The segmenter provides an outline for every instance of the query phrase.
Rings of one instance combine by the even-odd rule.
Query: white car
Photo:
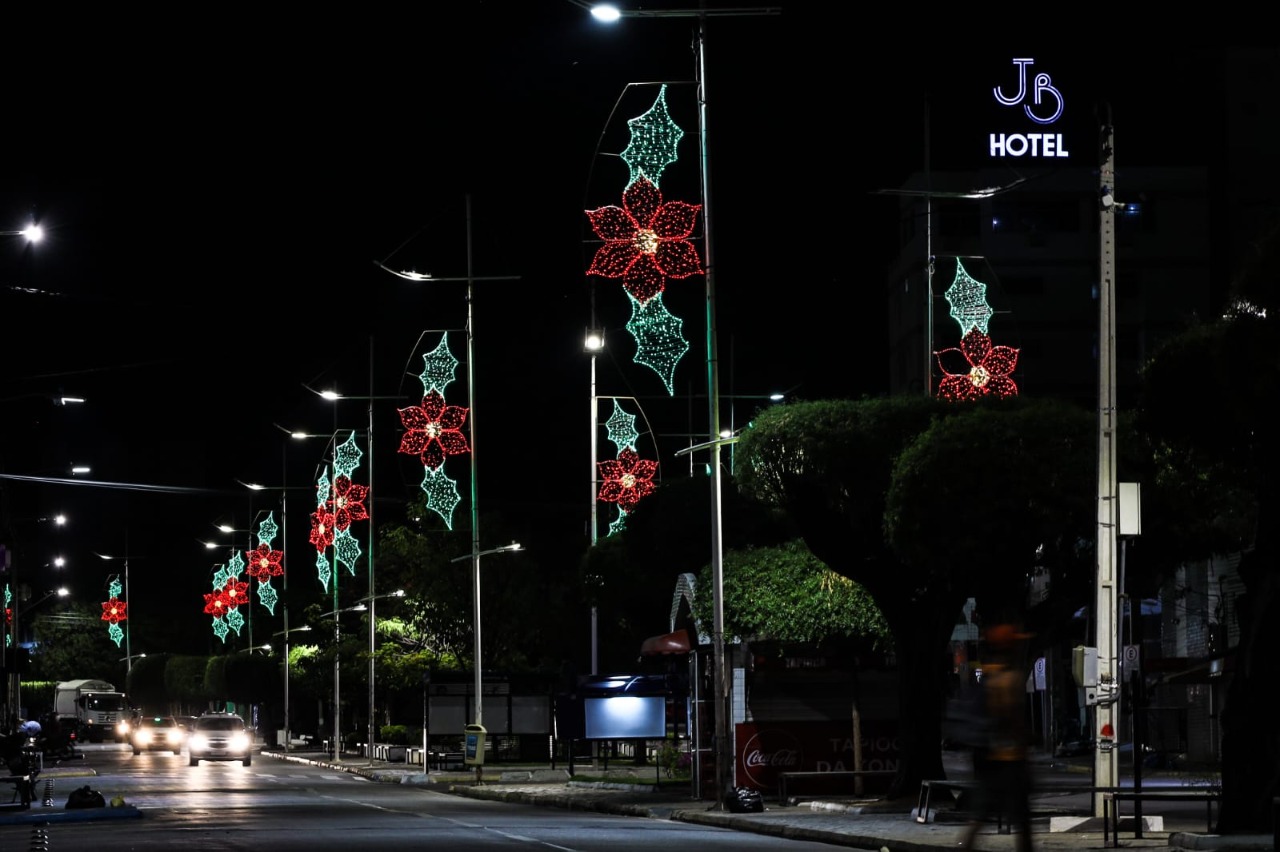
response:
[[[170,751],[174,754],[180,754],[185,736],[185,732],[172,716],[154,716],[139,718],[129,730],[128,739],[134,755],[139,755],[144,751]]]
[[[239,760],[245,766],[250,766],[252,759],[252,737],[240,715],[225,713],[207,713],[198,718],[187,740],[189,766],[196,766],[202,760],[224,761]]]

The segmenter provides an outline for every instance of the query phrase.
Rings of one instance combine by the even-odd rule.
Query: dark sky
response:
[[[594,249],[584,210],[621,202],[627,120],[650,108],[660,82],[684,138],[661,188],[668,199],[699,200],[692,20],[629,20],[605,29],[567,0],[458,2],[407,12],[299,20],[232,19],[147,27],[160,37],[35,34],[4,59],[8,79],[44,80],[50,63],[75,70],[46,91],[11,97],[0,168],[0,215],[8,223],[36,214],[50,234],[40,247],[0,242],[7,358],[0,370],[6,437],[0,462],[6,472],[49,474],[76,460],[94,465],[93,480],[193,489],[189,497],[132,490],[4,487],[14,530],[66,503],[76,505],[79,526],[63,540],[78,593],[94,600],[104,572],[91,551],[135,554],[134,586],[205,580],[213,562],[197,544],[219,519],[245,526],[250,507],[234,479],[310,483],[322,449],[289,446],[274,424],[317,431],[365,427],[366,402],[324,403],[302,385],[377,395],[374,432],[380,460],[400,442],[397,408],[417,401],[424,344],[466,322],[464,283],[411,284],[374,263],[446,277],[509,278],[475,283],[473,307],[480,504],[486,510],[552,512],[570,535],[582,532],[587,510],[589,365],[580,344],[593,313],[614,346],[599,363],[598,394],[638,397],[665,453],[705,428],[704,277],[668,282],[667,307],[683,319],[691,350],[677,371],[675,397],[631,358],[627,302],[617,281],[585,276]],[[887,390],[884,277],[896,233],[894,202],[872,191],[899,186],[924,164],[926,101],[934,168],[966,162],[991,115],[989,89],[1011,74],[1010,56],[1034,55],[1067,92],[1078,163],[1092,161],[1093,103],[1113,101],[1121,157],[1180,163],[1197,144],[1162,107],[1206,98],[1189,52],[1158,88],[1150,84],[1152,55],[1099,65],[1087,52],[965,39],[982,28],[945,29],[893,49],[878,28],[827,19],[826,4],[783,2],[781,15],[714,18],[707,26],[708,133],[722,389],[745,398],[783,389],[810,400]],[[412,459],[392,453],[378,473],[377,493],[413,488]],[[48,405],[45,396],[60,391],[90,398],[83,410]],[[53,543],[43,538],[27,557],[40,561]]]

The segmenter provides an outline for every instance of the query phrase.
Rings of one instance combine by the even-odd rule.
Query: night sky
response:
[[[77,69],[70,82],[10,100],[0,168],[0,229],[37,215],[50,236],[36,248],[0,237],[0,299],[7,355],[0,370],[5,473],[57,476],[71,461],[93,464],[92,480],[167,489],[2,486],[15,536],[39,529],[26,569],[63,551],[76,598],[97,601],[107,571],[91,552],[132,553],[135,608],[155,604],[163,585],[204,591],[214,559],[198,545],[220,520],[244,528],[252,505],[235,479],[308,486],[324,449],[290,444],[274,424],[316,432],[365,427],[367,402],[324,403],[303,385],[377,397],[374,428],[379,495],[408,494],[421,477],[411,458],[393,453],[401,431],[395,409],[419,401],[423,347],[466,322],[465,283],[408,283],[375,264],[476,281],[473,306],[480,507],[486,511],[538,511],[581,536],[587,513],[589,375],[581,337],[594,318],[613,346],[598,364],[597,394],[638,397],[660,442],[661,464],[688,464],[669,454],[705,428],[704,277],[668,281],[665,297],[691,344],[670,396],[649,370],[633,365],[621,282],[584,275],[595,248],[584,210],[621,203],[628,119],[647,111],[664,81],[672,116],[686,132],[662,185],[665,198],[698,202],[693,20],[627,20],[607,29],[567,0],[458,2],[416,11],[306,20],[209,20],[195,39],[175,25],[159,39],[34,35],[4,59],[8,79],[41,79],[53,56]],[[760,396],[779,389],[808,400],[886,392],[885,267],[896,251],[896,202],[873,191],[897,187],[924,166],[927,111],[932,168],[964,167],[994,117],[990,87],[1012,81],[1011,55],[1033,56],[1071,96],[1065,121],[1080,142],[1072,164],[1095,162],[1096,102],[1113,104],[1119,163],[1202,165],[1208,156],[1197,134],[1166,108],[1180,101],[1211,117],[1214,78],[1196,72],[1195,50],[1151,84],[1156,51],[1101,65],[1078,49],[1041,50],[1012,37],[973,46],[954,28],[891,50],[882,31],[828,21],[816,3],[782,2],[781,15],[715,18],[708,23],[707,84],[721,384],[740,426]],[[57,538],[31,520],[65,507],[76,520]],[[64,392],[89,398],[82,408],[52,406],[46,397]],[[465,490],[466,465],[451,469]]]

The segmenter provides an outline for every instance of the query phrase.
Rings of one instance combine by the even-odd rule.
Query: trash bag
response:
[[[736,813],[744,813],[763,812],[764,808],[763,797],[760,791],[745,787],[736,787],[729,801],[730,811]]]
[[[92,789],[88,784],[72,791],[65,806],[68,809],[106,808],[106,801],[102,793]]]

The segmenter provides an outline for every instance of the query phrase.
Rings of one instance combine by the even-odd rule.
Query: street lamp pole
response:
[[[129,588],[129,566],[130,558],[128,554],[122,557],[94,552],[96,556],[105,561],[110,561],[118,559],[122,559],[124,563],[124,588],[126,605],[131,603]],[[130,635],[130,618],[125,618],[124,633],[127,666],[127,672],[131,672],[133,656],[131,652]]]
[[[484,551],[474,550],[472,554],[450,560],[454,563],[471,560],[473,567],[473,584],[474,659],[475,717],[475,725],[482,726],[482,668],[481,663],[482,655],[480,587],[480,561],[483,556],[501,553],[519,551],[523,546],[516,541],[511,544]]]
[[[722,480],[720,460],[720,414],[717,333],[715,303],[715,270],[709,166],[706,37],[708,16],[727,16],[778,15],[781,10],[775,7],[720,9],[622,11],[606,3],[594,6],[585,0],[576,4],[588,8],[597,19],[607,22],[622,17],[677,17],[697,19],[696,52],[699,156],[700,162],[705,261],[706,346],[709,416],[708,433],[711,452],[711,561],[713,584],[713,651],[716,735],[715,740],[716,796],[717,806],[724,809],[732,791],[734,754],[731,719],[731,677],[726,665],[723,625]]]
[[[591,467],[589,480],[590,492],[589,535],[590,545],[593,549],[598,540],[598,450],[599,415],[598,408],[596,363],[598,353],[604,348],[605,340],[603,332],[597,329],[593,329],[588,332],[585,342],[585,348],[590,356],[590,418],[591,422],[590,437]],[[591,609],[591,674],[598,674],[598,605],[593,602]]]

